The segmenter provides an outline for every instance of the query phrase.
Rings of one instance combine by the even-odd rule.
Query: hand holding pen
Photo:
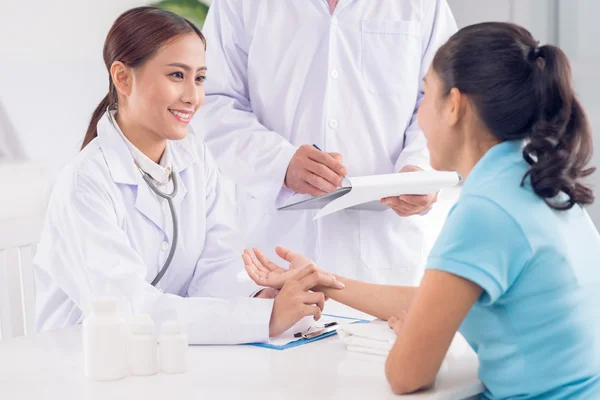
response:
[[[289,163],[284,182],[286,187],[298,193],[316,196],[324,194],[335,190],[342,186],[342,178],[346,175],[347,171],[342,162],[343,158],[341,154],[337,153],[330,153],[321,151],[317,145],[302,145],[296,152]]]

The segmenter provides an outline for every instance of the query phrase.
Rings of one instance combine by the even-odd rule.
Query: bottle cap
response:
[[[102,314],[104,315],[117,313],[119,310],[120,302],[117,297],[98,297],[91,301],[91,309],[94,314]]]
[[[154,334],[154,323],[149,314],[144,314],[142,315],[135,316],[131,324],[131,329],[132,333],[137,334]]]
[[[161,332],[164,333],[184,333],[184,327],[182,322],[180,321],[173,320],[169,321],[166,321],[162,323],[161,328]]]

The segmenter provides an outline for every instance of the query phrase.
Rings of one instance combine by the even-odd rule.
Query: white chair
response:
[[[39,239],[42,218],[16,218],[9,220],[2,220],[0,230],[0,337],[4,339],[27,334],[34,332],[35,310],[35,292],[32,261]]]
[[[26,158],[23,146],[14,126],[9,119],[8,114],[0,98],[0,160],[23,160]]]
[[[48,182],[45,178],[44,171],[40,166],[29,164],[12,164],[4,165],[0,164],[0,184],[4,187],[3,194],[0,198],[0,338],[5,339],[34,332],[35,310],[35,291],[32,260],[40,237],[48,196]]]

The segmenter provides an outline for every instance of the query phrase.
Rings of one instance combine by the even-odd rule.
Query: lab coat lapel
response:
[[[163,231],[169,242],[172,240],[173,229],[170,211],[168,207],[167,200],[157,196],[139,173],[138,184],[138,190],[136,200],[136,208]],[[185,169],[189,167],[192,163],[196,161],[196,156],[194,138],[188,135],[188,137],[179,141],[173,141],[169,142],[169,148],[172,159],[173,167],[173,173],[176,177],[178,185],[178,189],[173,201],[176,212],[179,219],[186,218],[180,214],[181,204],[187,193],[187,187],[185,183]]]
[[[174,203],[176,210],[180,209],[181,204],[187,193],[187,188],[185,183],[186,174],[185,170],[197,160],[195,135],[191,130],[183,140],[169,142],[170,152],[172,158],[173,172],[177,177],[178,181],[178,191],[174,199]]]
[[[166,217],[170,218],[170,213],[168,210],[167,200],[159,197],[155,194],[144,180],[140,172],[137,183],[137,190],[135,208],[159,228],[170,241],[169,234],[167,226]],[[163,208],[163,203],[167,206]]]
[[[106,113],[99,122],[97,126],[98,138],[100,145],[114,182],[122,185],[137,186],[135,203],[135,207],[140,212],[167,235],[164,214],[159,201],[167,201],[160,199],[154,194],[143,179],[140,172],[135,165],[133,158],[125,142],[109,118]]]
[[[135,165],[133,158],[126,144],[106,114],[105,114],[98,124],[98,138],[110,171],[115,183],[137,186],[135,208],[159,228],[170,241],[172,234],[172,225],[170,213],[166,199],[162,199],[156,195],[144,180],[140,172]],[[187,188],[184,182],[185,178],[185,169],[197,160],[194,134],[190,133],[187,137],[179,141],[169,143],[173,166],[173,173],[178,175],[178,192],[173,200],[177,213],[181,208],[181,204],[187,193]]]

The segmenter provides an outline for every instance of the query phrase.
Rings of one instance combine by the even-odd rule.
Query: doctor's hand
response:
[[[383,198],[380,202],[392,209],[401,217],[406,217],[423,213],[429,211],[437,200],[438,196],[438,193],[427,195],[405,195]],[[407,165],[398,172],[409,172],[422,171],[422,169],[411,165]]]
[[[347,171],[342,162],[342,156],[338,153],[331,153],[323,152],[309,145],[302,145],[296,152],[289,163],[284,182],[286,187],[300,194],[309,194],[313,196],[321,195],[335,190],[341,186],[343,177],[346,175]]]
[[[243,255],[242,255],[247,273],[254,282],[259,285],[276,289],[282,288],[287,281],[294,278],[301,271],[310,266],[318,274],[319,280],[319,285],[338,289],[342,289],[344,286],[342,282],[337,281],[335,277],[317,268],[310,259],[298,253],[295,253],[288,249],[279,246],[275,249],[278,255],[289,263],[289,269],[282,268],[268,259],[261,250],[256,248],[251,251],[246,249]]]
[[[324,307],[325,297],[323,293],[308,291],[313,287],[321,284],[322,278],[317,268],[312,264],[297,271],[293,277],[285,282],[281,290],[275,299],[269,325],[269,333],[270,337],[278,336],[287,330],[302,318],[312,315],[315,320],[319,320]]]

